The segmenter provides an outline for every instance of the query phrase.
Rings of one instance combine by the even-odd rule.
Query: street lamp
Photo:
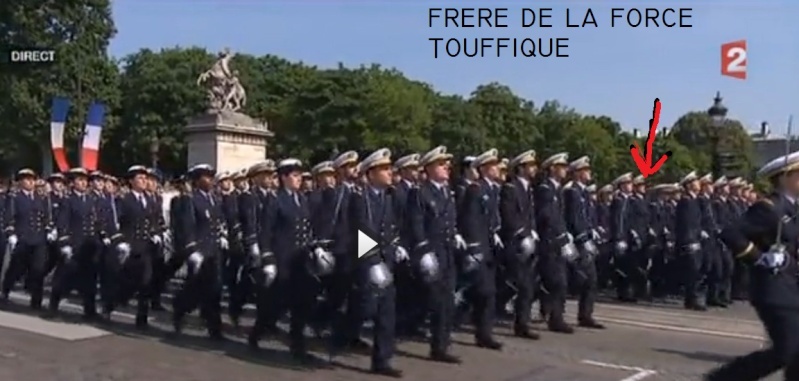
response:
[[[151,139],[149,149],[150,150],[151,166],[154,170],[158,168],[158,159],[160,147],[160,142],[157,136],[156,136]]]
[[[713,152],[712,170],[716,176],[720,176],[724,175],[733,155],[726,152],[722,152],[721,142],[722,130],[725,125],[726,117],[728,110],[722,103],[722,98],[718,90],[713,100],[713,105],[706,111],[711,119],[711,124]]]

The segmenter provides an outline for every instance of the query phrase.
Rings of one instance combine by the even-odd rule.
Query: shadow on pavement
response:
[[[663,348],[653,348],[654,351],[662,353],[678,355],[690,359],[700,361],[719,363],[724,363],[730,361],[736,357],[734,356],[702,351],[685,351],[673,349]]]

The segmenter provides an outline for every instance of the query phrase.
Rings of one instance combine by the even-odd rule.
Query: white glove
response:
[[[460,234],[456,234],[454,238],[455,238],[456,249],[465,250],[467,247],[467,245],[465,241],[461,235]]]
[[[592,239],[597,241],[601,240],[601,236],[597,230],[596,229],[592,229]]]
[[[402,262],[406,261],[410,259],[408,252],[403,247],[399,246],[397,246],[395,254],[395,258],[397,262]]]
[[[318,247],[313,250],[313,252],[314,256],[319,257],[323,256],[327,254],[327,251],[324,249],[320,247]]]
[[[102,241],[103,245],[108,246],[111,244],[111,240],[108,238],[103,238]]]
[[[49,230],[46,236],[47,241],[52,242],[56,241],[58,237],[58,234],[57,229],[52,229],[50,230]]]
[[[163,240],[161,236],[159,235],[153,235],[151,238],[151,242],[156,245],[160,245],[159,246],[163,243]]]
[[[566,233],[568,243],[572,243],[574,242],[574,238],[572,234],[570,233]]]
[[[187,264],[196,271],[200,268],[204,260],[203,256],[198,252],[192,252],[194,253],[190,254],[187,260]]]
[[[530,233],[530,237],[535,241],[540,241],[540,238],[537,232],[536,231],[531,229]]]
[[[504,248],[504,245],[499,236],[495,233],[493,236],[493,245],[498,248]]]
[[[253,257],[259,257],[261,254],[258,244],[253,244],[249,246],[249,254]]]
[[[124,263],[129,256],[131,252],[130,244],[123,242],[120,243],[116,245],[116,250],[119,257],[120,263]]]
[[[708,233],[707,232],[703,230],[704,231],[701,231],[700,235],[702,239],[708,239],[709,237]]]
[[[73,251],[71,246],[63,246],[60,250],[60,254],[64,257],[65,261],[69,261],[72,257],[73,255]]]
[[[218,240],[219,247],[223,250],[227,250],[229,247],[229,243],[227,239],[223,237],[220,237]]]
[[[770,269],[777,269],[781,267],[785,264],[786,260],[785,248],[781,246],[777,246],[766,252],[762,254],[756,262],[756,265],[764,267]]]
[[[657,235],[656,234],[653,228],[650,227],[648,231],[649,234],[653,236]]]
[[[12,235],[8,237],[7,241],[7,243],[12,251],[17,245],[18,243],[18,238],[16,235]]]

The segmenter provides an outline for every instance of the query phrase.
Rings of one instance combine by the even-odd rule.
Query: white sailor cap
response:
[[[509,165],[513,168],[530,163],[536,163],[536,150],[529,150],[520,154],[515,157],[510,161]]]
[[[740,177],[736,177],[728,181],[728,185],[732,188],[736,188],[740,187],[744,184],[744,180]]]
[[[276,167],[274,161],[270,159],[266,159],[249,167],[247,171],[247,177],[251,177],[261,173],[271,173],[276,171]]]
[[[645,179],[643,175],[639,174],[640,175],[635,176],[632,181],[634,185],[641,185],[645,184]]]
[[[696,172],[697,171],[691,171],[680,180],[680,185],[684,185],[690,182],[696,181],[698,180],[698,176]]]
[[[63,173],[56,172],[51,174],[47,177],[47,181],[49,182],[60,181],[62,182],[66,180],[66,178]]]
[[[672,184],[664,183],[660,183],[662,184],[657,184],[649,188],[650,191],[655,192],[661,192],[667,190],[671,185]]]
[[[247,173],[248,169],[244,168],[237,171],[233,173],[232,178],[235,181],[242,180],[247,178]]]
[[[591,167],[590,160],[591,159],[587,156],[583,156],[571,162],[569,165],[570,170],[575,171],[586,169]]]
[[[603,186],[598,190],[598,193],[612,193],[613,191],[613,185],[611,184],[607,184]]]
[[[569,166],[569,160],[568,162],[569,157],[568,153],[562,152],[553,155],[544,160],[540,167],[547,169],[552,166],[558,165]]]
[[[787,155],[779,157],[769,162],[759,169],[758,176],[770,178],[780,174],[790,172],[799,169],[799,151]]]
[[[360,164],[359,168],[359,172],[365,172],[376,167],[390,165],[392,164],[391,155],[391,151],[387,148],[380,148],[372,153],[363,160]]]
[[[729,180],[725,177],[727,176],[720,176],[719,179],[718,177],[714,183],[714,186],[721,187],[725,186],[729,184]]]
[[[317,175],[325,173],[332,173],[335,171],[333,163],[333,161],[323,161],[319,163],[312,167],[311,172],[313,175]]]
[[[706,174],[700,178],[699,177],[699,181],[702,183],[711,184],[713,183],[713,176],[711,173],[707,173],[709,174]]]
[[[629,183],[633,181],[633,176],[631,172],[627,172],[619,176],[615,179],[612,181],[612,185],[617,187],[625,183]]]
[[[419,162],[421,155],[415,153],[413,154],[406,155],[396,160],[394,164],[397,169],[412,168],[419,166]]]
[[[585,188],[588,193],[595,193],[597,189],[596,185],[595,184],[591,184],[587,186]]]
[[[434,163],[440,161],[447,161],[452,159],[452,155],[447,152],[447,148],[444,146],[439,146],[423,154],[419,161],[420,166],[426,166]]]
[[[209,176],[213,177],[217,174],[215,170],[210,164],[198,164],[191,167],[187,172],[187,176],[194,179],[198,178],[202,176]]]
[[[278,164],[276,169],[278,173],[282,174],[286,174],[297,171],[301,171],[303,166],[302,162],[298,159],[294,158],[288,158],[281,160]]]
[[[498,151],[496,148],[492,148],[478,155],[472,163],[472,167],[477,168],[486,165],[492,164],[496,164],[500,162],[500,159],[498,155]]]
[[[502,170],[507,170],[509,163],[509,159],[507,158],[503,158],[499,161],[498,165],[501,171]]]
[[[67,173],[67,174],[71,180],[72,179],[79,177],[89,177],[89,173],[85,168],[79,167],[75,167],[77,168],[71,168]]]
[[[218,172],[215,177],[215,180],[218,182],[226,180],[229,180],[233,178],[233,174],[231,172],[227,171],[221,171],[223,172]]]
[[[463,166],[471,166],[471,165],[476,159],[476,157],[471,155],[467,156],[466,156],[462,159],[461,164]]]
[[[337,169],[347,165],[355,164],[358,162],[359,156],[356,151],[346,151],[335,158],[333,162],[333,168]]]
[[[148,173],[148,168],[142,165],[134,165],[130,167],[129,167],[127,171],[127,175],[130,179],[131,178],[138,174],[142,174],[147,175]]]

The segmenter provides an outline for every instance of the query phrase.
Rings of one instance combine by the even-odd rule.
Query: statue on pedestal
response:
[[[228,111],[237,112],[246,105],[246,92],[238,77],[239,72],[230,70],[230,61],[236,55],[226,47],[218,56],[217,60],[210,69],[200,74],[197,80],[197,84],[206,88],[208,105],[209,111],[214,112]]]

